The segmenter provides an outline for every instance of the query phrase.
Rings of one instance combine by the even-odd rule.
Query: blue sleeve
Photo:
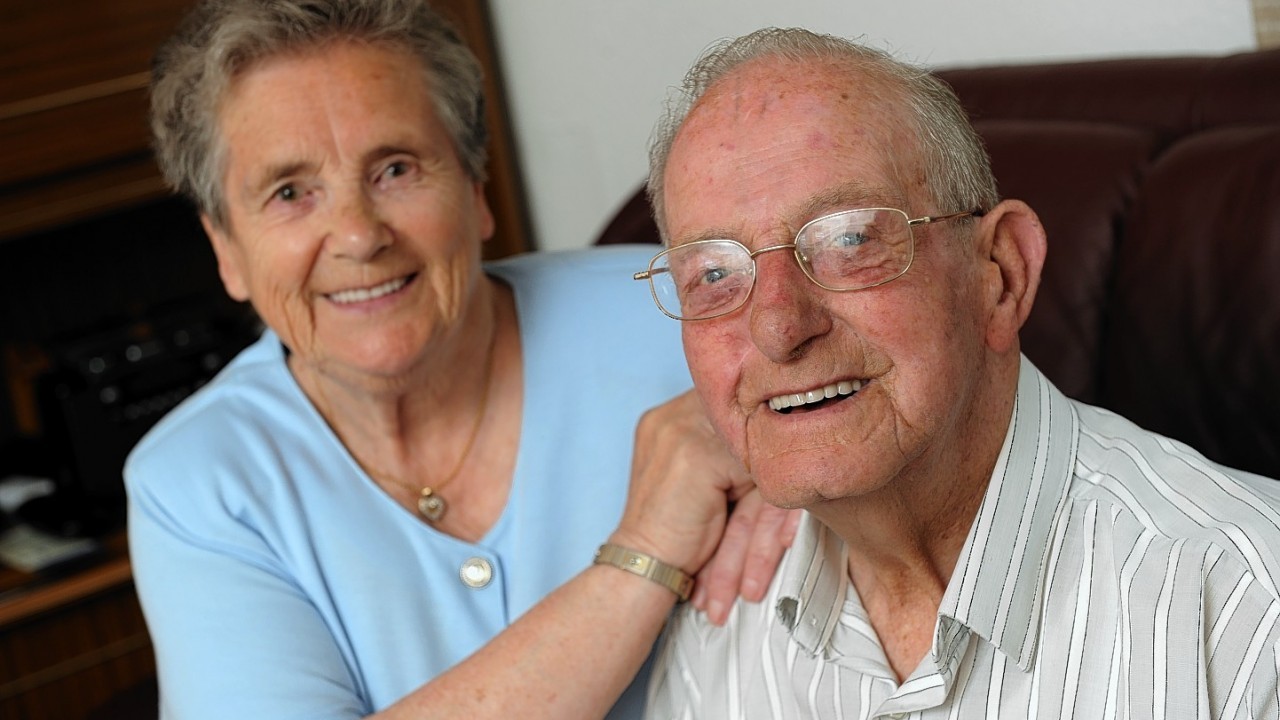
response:
[[[221,507],[213,510],[224,522],[217,540],[199,536],[181,524],[152,490],[171,486],[158,474],[182,472],[180,464],[134,462],[130,469],[129,535],[135,580],[155,646],[162,690],[162,717],[189,720],[225,720],[229,718],[259,718],[313,720],[360,718],[368,713],[329,630],[314,606],[272,558],[263,541],[247,526],[227,522]]]

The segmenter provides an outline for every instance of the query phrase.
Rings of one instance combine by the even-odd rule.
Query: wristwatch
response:
[[[643,577],[663,586],[675,593],[680,602],[687,601],[694,583],[693,578],[677,567],[663,562],[652,556],[611,543],[607,543],[600,546],[595,554],[593,564],[603,564],[610,565]]]

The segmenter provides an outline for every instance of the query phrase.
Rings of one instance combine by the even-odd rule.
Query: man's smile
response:
[[[809,410],[827,405],[832,399],[845,397],[856,393],[864,386],[864,380],[843,380],[805,391],[780,395],[769,399],[768,404],[773,411],[786,414],[798,409]]]

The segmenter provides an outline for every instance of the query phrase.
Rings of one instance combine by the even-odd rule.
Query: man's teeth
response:
[[[329,299],[340,304],[347,304],[367,301],[379,298],[396,291],[403,287],[408,281],[408,277],[400,277],[370,288],[346,290],[330,294]]]
[[[787,394],[769,399],[769,407],[775,411],[814,403],[841,395],[850,395],[861,389],[863,382],[858,380],[842,381],[827,385],[821,388],[801,393]]]

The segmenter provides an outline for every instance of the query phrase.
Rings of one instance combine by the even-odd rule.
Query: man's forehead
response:
[[[916,174],[908,172],[917,162],[911,137],[880,91],[871,95],[868,88],[815,80],[788,81],[787,74],[797,72],[785,62],[773,65],[753,63],[713,86],[689,115],[675,138],[665,169],[664,191],[671,241],[676,244],[728,232],[731,228],[682,227],[690,209],[700,220],[709,220],[707,200],[727,185],[734,188],[744,213],[769,207],[770,220],[792,230],[821,214],[858,207],[908,207],[908,192],[903,182]]]
[[[891,102],[895,96],[892,79],[881,73],[872,72],[865,66],[846,59],[814,56],[797,58],[774,55],[767,55],[746,61],[730,70],[708,87],[697,104],[722,100],[728,97],[737,109],[747,112],[761,108],[751,102],[768,104],[790,98],[807,98],[826,103],[853,102],[863,106],[868,104],[881,105]]]
[[[709,87],[690,109],[673,138],[671,156],[706,149],[698,137],[727,130],[733,132],[783,116],[790,127],[807,129],[812,139],[825,138],[835,143],[861,144],[864,140],[880,146],[900,143],[914,137],[902,119],[905,109],[900,94],[883,76],[871,74],[849,63],[825,58],[796,59],[767,56],[749,61],[733,69]],[[727,140],[722,149],[732,149],[733,141]]]

